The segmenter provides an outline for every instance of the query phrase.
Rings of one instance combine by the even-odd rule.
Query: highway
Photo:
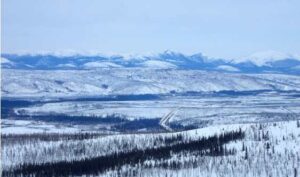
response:
[[[170,111],[169,113],[162,117],[159,123],[161,127],[162,127],[166,130],[170,132],[174,131],[172,130],[173,129],[166,124],[169,122],[169,121],[176,113],[180,108],[181,107],[177,108],[176,108]]]

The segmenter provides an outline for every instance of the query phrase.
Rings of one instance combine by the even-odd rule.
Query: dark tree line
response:
[[[34,176],[38,177],[57,176],[81,176],[86,174],[89,175],[96,175],[112,169],[117,169],[124,165],[133,165],[140,164],[147,160],[164,160],[170,158],[173,153],[188,153],[188,152],[197,154],[201,156],[207,155],[214,156],[233,154],[235,150],[228,150],[223,146],[227,143],[234,140],[242,139],[245,133],[240,130],[208,137],[203,137],[197,140],[181,141],[176,143],[166,144],[165,146],[156,148],[153,147],[142,150],[136,149],[126,152],[117,153],[105,156],[97,157],[75,161],[53,162],[41,164],[26,164],[22,165],[17,169],[10,171],[3,171],[2,176]],[[172,168],[179,168],[181,164],[174,163],[169,166],[163,165],[163,167]],[[182,138],[174,136],[175,140],[169,140],[171,143]]]
[[[126,117],[114,114],[110,115],[106,117],[92,115],[88,116],[82,115],[75,115],[57,114],[49,114],[45,115],[14,115],[15,119],[26,120],[31,120],[48,122],[61,123],[83,124],[96,124],[107,123],[111,124],[116,123],[125,122],[129,121],[126,118]]]
[[[80,140],[96,138],[105,136],[106,135],[102,133],[92,132],[81,132],[79,133],[43,133],[23,134],[1,134],[1,138],[2,144],[6,144],[10,143],[13,144],[17,142],[20,143],[24,143],[32,141],[54,141],[67,140],[65,141],[72,140]]]

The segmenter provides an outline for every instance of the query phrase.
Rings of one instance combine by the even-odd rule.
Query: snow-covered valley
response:
[[[121,176],[180,176],[184,177],[205,176],[209,177],[226,176],[279,176],[297,176],[300,170],[299,144],[300,116],[300,77],[296,75],[269,73],[251,74],[193,70],[145,68],[127,68],[116,67],[112,68],[73,70],[32,70],[2,69],[1,130],[2,142],[1,147],[3,176],[106,176],[110,177]],[[158,65],[150,62],[151,65]]]
[[[27,119],[37,117],[39,121],[46,121],[42,116],[52,116],[63,115],[73,117],[80,116],[87,117],[94,117],[94,119],[106,119],[107,117],[118,116],[130,121],[145,119],[155,120],[160,119],[171,112],[176,111],[168,120],[168,124],[175,125],[180,125],[198,127],[205,127],[211,125],[238,123],[271,122],[285,120],[296,120],[300,115],[300,98],[294,93],[287,93],[268,92],[255,95],[236,96],[215,94],[216,95],[186,96],[167,96],[152,100],[110,101],[61,101],[41,103],[36,104],[26,107],[18,107],[13,110],[15,116],[27,116]],[[101,123],[96,124],[92,123],[83,125],[79,123],[71,126],[84,131],[88,129],[101,129]],[[110,127],[105,123],[101,130],[111,131]],[[2,128],[4,132],[9,131],[12,126],[7,126]],[[64,120],[58,121],[59,117],[55,122],[63,124]],[[16,129],[25,127],[19,126],[14,128]]]
[[[251,0],[247,1],[197,0],[151,0],[147,1],[131,0],[115,0],[111,1],[99,0],[0,0],[1,13],[0,36],[0,115],[0,177],[300,177],[300,7],[300,0]]]

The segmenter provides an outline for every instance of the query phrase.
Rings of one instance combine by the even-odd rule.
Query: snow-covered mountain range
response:
[[[131,55],[127,56],[117,55],[81,55],[77,54],[69,55],[45,54],[25,55],[2,54],[1,59],[2,68],[21,69],[69,69],[84,69],[107,68],[137,68],[135,67],[143,68],[166,69],[170,68],[185,69],[192,69],[212,71],[237,72],[244,73],[277,73],[300,74],[300,58],[299,56],[270,51],[258,53],[239,59],[231,60],[233,59],[218,59],[206,57],[200,53],[192,55],[186,55],[181,53],[170,51],[166,51],[161,53],[148,55]]]

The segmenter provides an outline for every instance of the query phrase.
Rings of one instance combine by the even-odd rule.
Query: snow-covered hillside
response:
[[[209,72],[194,70],[151,69],[115,69],[85,70],[22,70],[2,69],[2,84],[1,91],[3,97],[55,97],[78,96],[93,96],[123,94],[160,94],[174,92],[186,92],[190,91],[199,92],[205,92],[229,90],[239,91],[260,90],[300,90],[300,76],[276,74],[235,74],[215,72]]]
[[[251,177],[256,176],[265,177],[274,176],[278,177],[291,176],[296,176],[300,169],[300,148],[300,121],[286,121],[284,122],[279,122],[260,124],[244,124],[222,125],[174,133],[140,134],[114,135],[107,136],[91,135],[57,135],[47,136],[42,134],[17,136],[18,137],[8,136],[1,137],[4,142],[1,149],[3,166],[3,170],[9,174],[33,173],[42,169],[50,173],[63,173],[67,176],[68,173],[73,174],[82,174],[82,171],[69,171],[63,167],[61,171],[50,171],[46,166],[52,164],[53,169],[65,163],[70,165],[64,167],[73,168],[85,169],[87,174],[93,174],[99,176],[113,177],[118,176],[147,176],[151,177],[162,176],[195,177],[200,175],[209,177],[222,176],[247,176]],[[172,149],[168,156],[162,156],[170,147],[178,148],[181,147],[189,147],[190,143],[204,140],[214,136],[219,136],[218,141],[220,144],[226,134],[232,132],[236,132],[231,135],[235,137],[238,132],[244,133],[244,137],[235,139],[232,136],[229,141],[221,146],[222,150],[215,151],[225,153],[215,155],[211,154],[211,148],[198,152],[200,147],[183,151]],[[147,158],[129,162],[115,168],[104,168],[99,166],[93,168],[89,171],[83,165],[87,163],[95,161],[95,158],[106,157],[112,157],[109,164],[112,164],[116,157],[121,158],[122,155],[130,154],[133,152],[135,157],[139,157],[138,153],[143,152],[142,156]],[[148,154],[151,152],[155,152],[160,149],[159,154]],[[76,162],[80,162],[81,166],[76,166]],[[97,172],[97,169],[106,169]],[[28,166],[25,164],[33,164]],[[115,162],[120,164],[120,161]],[[119,152],[121,156],[118,157]]]
[[[108,62],[89,62],[87,63],[86,63],[82,66],[85,68],[91,69],[94,68],[116,68],[123,67],[114,63]]]
[[[291,176],[296,177],[299,175],[300,167],[300,122],[293,121],[289,122],[281,122],[261,124],[253,124],[233,125],[212,127],[194,130],[187,132],[188,135],[192,135],[193,137],[202,136],[207,136],[240,128],[245,131],[246,137],[241,140],[231,142],[224,147],[227,149],[236,149],[236,155],[206,156],[201,156],[191,153],[186,153],[174,154],[168,159],[160,161],[150,160],[136,166],[126,166],[118,171],[111,170],[99,176],[110,176],[112,177],[119,173],[129,177],[131,173],[137,176],[156,177],[174,176],[181,177],[232,177],[237,176],[252,177],[256,176],[263,177],[271,177],[269,176],[280,177]],[[170,167],[174,164],[180,164],[174,168]]]
[[[145,61],[143,64],[144,67],[148,68],[161,69],[176,68],[177,68],[177,66],[173,64],[167,62],[155,60],[148,60],[150,61]]]

